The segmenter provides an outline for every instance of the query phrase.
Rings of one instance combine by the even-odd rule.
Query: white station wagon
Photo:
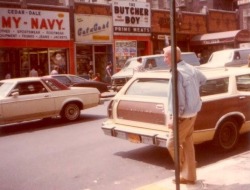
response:
[[[124,139],[132,142],[149,144],[164,147],[166,147],[166,141],[168,137],[169,130],[166,126],[167,120],[166,116],[167,108],[167,93],[170,74],[168,71],[153,71],[155,72],[138,73],[121,89],[111,101],[108,107],[108,119],[102,125],[102,129],[106,135]],[[229,150],[235,147],[240,134],[250,131],[250,68],[219,68],[215,69],[201,69],[207,78],[206,84],[201,87],[200,92],[203,103],[201,111],[198,113],[194,129],[194,141],[196,145],[207,141],[214,141],[218,148],[222,150]]]
[[[45,118],[49,118],[59,116],[68,121],[74,121],[80,117],[80,111],[84,109],[90,108],[98,105],[100,101],[100,95],[99,91],[95,88],[69,87],[66,86],[56,80],[52,78],[46,77],[29,77],[25,78],[21,78],[1,80],[0,83],[0,125]]]

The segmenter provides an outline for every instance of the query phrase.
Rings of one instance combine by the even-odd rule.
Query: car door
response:
[[[39,119],[53,116],[55,113],[55,103],[53,98],[50,93],[40,81],[34,81],[30,82],[21,82],[16,85],[13,90],[20,93],[16,95],[12,93],[9,96],[2,100],[2,105],[3,115],[5,123],[9,123],[27,120]]]

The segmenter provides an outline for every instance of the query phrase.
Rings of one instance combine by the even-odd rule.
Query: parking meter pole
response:
[[[174,158],[175,168],[175,176],[176,186],[176,190],[180,190],[180,164],[179,159],[180,161],[179,154],[179,132],[178,127],[179,129],[178,120],[178,91],[177,84],[178,76],[176,58],[176,32],[175,19],[176,21],[175,14],[176,7],[175,2],[175,0],[171,0],[170,17],[171,40],[171,56],[172,60],[171,60],[173,64],[171,66],[172,72],[173,100],[173,116],[174,136],[175,142],[174,146],[175,154]]]

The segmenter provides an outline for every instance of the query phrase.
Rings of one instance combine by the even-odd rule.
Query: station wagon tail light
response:
[[[109,118],[112,119],[113,119],[113,111],[112,113],[113,103],[115,101],[111,100],[107,108],[107,113]]]

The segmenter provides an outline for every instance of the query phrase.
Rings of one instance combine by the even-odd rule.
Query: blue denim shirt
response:
[[[202,104],[199,91],[201,85],[205,84],[206,80],[206,78],[198,69],[191,65],[183,61],[182,61],[177,64],[178,77],[177,88],[178,92],[179,112],[179,117],[186,118],[195,116],[200,111]],[[172,81],[172,77],[169,82],[168,99],[168,113],[169,115],[173,115],[173,96]]]

